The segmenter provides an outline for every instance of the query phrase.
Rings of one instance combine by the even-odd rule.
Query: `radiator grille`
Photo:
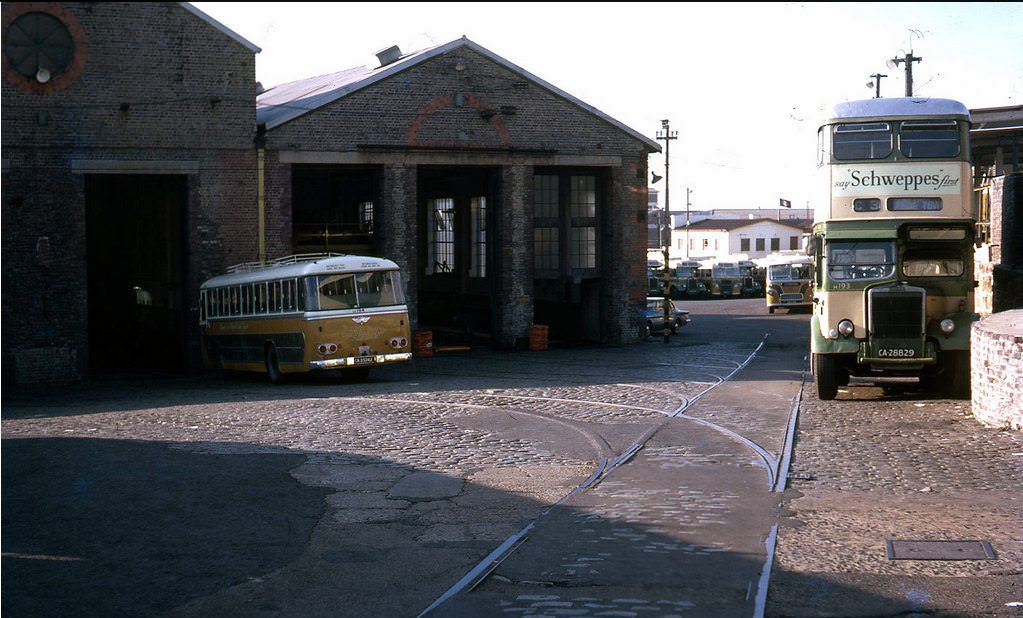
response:
[[[896,293],[875,293],[871,300],[872,311],[871,320],[871,329],[874,337],[883,338],[895,338],[916,337],[922,332],[923,322],[923,294],[916,292],[900,292]]]

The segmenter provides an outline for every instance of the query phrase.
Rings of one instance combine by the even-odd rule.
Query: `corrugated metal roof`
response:
[[[454,41],[408,54],[402,55],[400,59],[390,64],[372,69],[364,66],[284,84],[267,89],[257,97],[257,122],[265,125],[269,129],[282,125],[303,115],[404,70],[461,47],[465,47],[488,58],[569,102],[598,117],[642,142],[653,152],[661,152],[660,144],[600,111],[464,37]]]

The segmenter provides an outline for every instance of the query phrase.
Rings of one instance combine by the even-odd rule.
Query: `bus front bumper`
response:
[[[310,370],[326,370],[365,367],[412,360],[412,352],[362,356],[336,358],[332,359],[319,360],[310,362]]]

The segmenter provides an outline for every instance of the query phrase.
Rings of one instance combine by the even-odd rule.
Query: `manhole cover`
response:
[[[995,560],[997,556],[990,544],[986,541],[969,540],[955,541],[904,540],[886,540],[887,557],[891,560]]]

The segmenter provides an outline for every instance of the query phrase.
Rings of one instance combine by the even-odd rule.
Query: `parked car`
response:
[[[648,297],[645,315],[645,335],[649,338],[652,334],[663,332],[665,323],[664,298]],[[690,322],[690,312],[679,308],[674,301],[668,300],[669,324],[669,331],[673,334]]]

